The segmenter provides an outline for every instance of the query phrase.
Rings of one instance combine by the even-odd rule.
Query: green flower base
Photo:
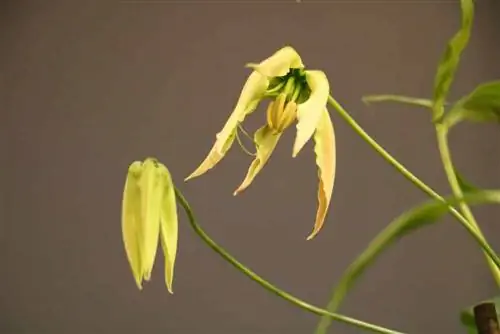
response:
[[[467,334],[478,334],[478,331],[476,327],[475,319],[473,311],[475,304],[462,311],[460,315],[460,320],[462,324],[467,330]],[[483,301],[475,305],[484,303],[494,303],[496,308],[497,318],[500,319],[500,296],[499,296]]]

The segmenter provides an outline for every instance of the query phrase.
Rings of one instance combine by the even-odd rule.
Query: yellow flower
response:
[[[267,123],[255,132],[254,137],[257,152],[245,178],[235,192],[235,195],[247,188],[269,159],[283,132],[296,120],[296,136],[291,156],[295,157],[312,136],[315,142],[316,163],[319,169],[319,183],[318,198],[319,204],[314,228],[308,239],[312,239],[320,230],[324,222],[329,205],[334,185],[336,162],[334,129],[326,106],[329,95],[329,85],[328,80],[324,72],[317,70],[306,70],[299,54],[291,47],[287,46],[279,50],[270,57],[257,64],[252,63],[246,66],[253,69],[242,90],[238,101],[232,113],[223,128],[216,136],[216,141],[205,160],[199,166],[186,180],[202,175],[217,164],[221,160],[231,147],[237,134],[238,128],[245,118],[256,109],[261,101],[267,98],[271,99],[267,111]]]
[[[165,278],[168,291],[172,293],[173,272],[177,250],[178,232],[178,222],[175,189],[168,169],[154,158],[148,158],[143,162],[135,161],[129,167],[124,189],[122,207],[122,234],[126,253],[137,287],[141,290],[143,280],[149,282],[160,238],[165,260]]]

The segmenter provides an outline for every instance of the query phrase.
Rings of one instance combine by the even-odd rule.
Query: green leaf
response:
[[[472,0],[461,0],[462,17],[461,18],[461,28],[450,40],[447,45],[446,49],[440,60],[434,82],[434,118],[437,119],[442,116],[444,103],[454,78],[455,73],[459,64],[461,54],[467,45],[470,37],[474,14],[474,5]]]
[[[473,185],[466,180],[460,172],[455,168],[455,174],[457,178],[457,180],[462,191],[463,192],[465,193],[472,192],[480,190],[479,188]]]
[[[426,108],[432,108],[433,104],[433,101],[426,99],[410,97],[405,96],[395,95],[387,94],[389,95],[369,95],[362,98],[362,100],[365,104],[369,104],[373,102],[392,102],[408,104]]]
[[[473,122],[491,122],[500,123],[500,81],[491,81],[493,82],[484,83],[480,85],[471,93],[459,100],[448,113],[444,116],[444,123],[449,127],[451,127],[463,120],[467,120]]]
[[[460,313],[460,320],[463,326],[467,329],[467,333],[470,334],[477,334],[477,329],[475,323],[474,312],[473,310],[474,306],[472,306],[467,308]],[[493,302],[495,305],[497,313],[497,315],[500,319],[500,296],[498,296],[491,299],[484,301],[483,301],[479,303],[488,302]]]
[[[335,289],[332,297],[327,307],[329,312],[336,312],[340,304],[348,292],[362,275],[375,261],[380,254],[390,246],[403,237],[420,228],[436,223],[440,217],[447,213],[449,205],[455,205],[462,201],[473,204],[495,203],[500,204],[500,190],[483,190],[481,191],[476,191],[466,194],[461,200],[454,197],[449,198],[447,201],[431,200],[402,214],[388,225],[383,231],[378,234],[365,250],[346,270]],[[330,323],[330,319],[323,317],[315,334],[325,333],[326,329]],[[494,263],[500,264],[500,260],[497,256]],[[483,243],[481,247],[489,247]],[[470,234],[475,231],[469,230]]]

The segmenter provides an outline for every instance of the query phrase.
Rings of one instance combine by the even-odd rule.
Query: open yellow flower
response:
[[[141,290],[143,279],[149,282],[157,250],[160,238],[165,260],[165,273],[166,285],[169,292],[173,294],[172,287],[174,266],[177,251],[178,231],[178,222],[175,191],[169,171],[166,167],[153,158],[148,158],[143,162],[135,161],[129,167],[124,189],[122,207],[122,234],[126,253],[137,287]]]
[[[256,109],[261,101],[267,98],[271,99],[267,111],[267,123],[255,132],[254,137],[257,152],[245,178],[235,192],[235,195],[247,188],[269,159],[283,132],[296,120],[296,127],[297,131],[292,156],[295,157],[309,140],[313,136],[315,143],[316,162],[319,169],[319,183],[318,198],[319,204],[314,228],[308,239],[312,239],[320,230],[324,222],[331,198],[334,185],[336,162],[334,129],[326,106],[329,95],[329,83],[324,72],[316,70],[306,70],[299,54],[291,47],[287,46],[279,50],[270,57],[257,64],[252,63],[246,66],[253,69],[242,90],[238,101],[232,113],[223,128],[216,136],[216,141],[205,160],[199,166],[186,180],[202,175],[217,164],[221,160],[231,147],[237,134],[238,128],[245,118]]]

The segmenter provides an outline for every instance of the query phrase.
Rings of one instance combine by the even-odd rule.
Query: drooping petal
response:
[[[297,133],[293,149],[292,157],[296,157],[300,151],[313,135],[327,103],[329,94],[329,83],[326,75],[323,71],[312,70],[310,71],[305,71],[307,83],[311,91],[311,93],[308,100],[298,105],[297,114]]]
[[[160,231],[160,222],[161,202],[163,197],[164,185],[164,178],[158,166],[158,163],[155,159],[149,158],[143,162],[143,170],[141,178],[141,192],[142,214],[142,247],[143,251],[141,261],[144,278],[147,282],[150,277],[157,251]]]
[[[242,90],[239,99],[233,112],[225,124],[223,128],[216,136],[216,140],[214,145],[205,159],[196,170],[187,177],[184,181],[200,176],[216,165],[225,155],[231,146],[234,140],[238,124],[242,122],[246,116],[256,109],[266,90],[269,84],[269,80],[264,76],[254,71],[250,75]]]
[[[199,176],[203,174],[215,166],[225,155],[229,149],[232,145],[236,136],[236,130],[233,132],[225,143],[225,146],[219,151],[215,144],[211,149],[208,155],[195,171],[184,180],[187,181],[195,177]]]
[[[174,266],[177,253],[178,233],[178,220],[175,191],[174,186],[169,171],[164,166],[163,170],[164,182],[164,190],[161,210],[160,229],[160,238],[165,260],[165,280],[167,288],[170,293],[173,293],[172,285],[173,285]]]
[[[336,144],[334,128],[328,111],[325,106],[324,108],[314,136],[315,146],[316,163],[318,167],[319,184],[318,189],[318,208],[314,228],[312,232],[306,239],[309,240],[315,237],[323,226],[328,210],[333,191],[336,169]]]
[[[125,183],[122,202],[122,235],[126,253],[136,284],[139,289],[142,289],[141,249],[141,233],[140,229],[141,219],[141,202],[139,183],[142,167],[142,162],[136,161],[129,166]]]
[[[291,69],[305,68],[300,56],[295,49],[289,46],[287,46],[277,51],[270,57],[257,64],[255,63],[250,63],[245,66],[252,68],[256,71],[269,78],[285,76]]]
[[[276,146],[278,141],[281,136],[281,133],[274,133],[267,125],[262,127],[255,132],[254,139],[256,146],[256,157],[249,167],[246,177],[242,183],[234,193],[236,195],[248,187],[267,162]]]

